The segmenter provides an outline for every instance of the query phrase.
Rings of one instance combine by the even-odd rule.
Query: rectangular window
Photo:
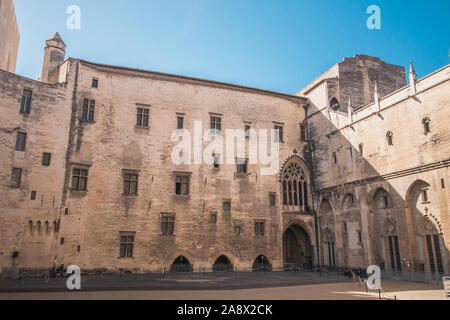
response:
[[[344,221],[343,224],[344,229],[344,233],[347,233],[347,221]]]
[[[234,227],[235,235],[239,236],[240,235],[242,230],[241,227],[242,226],[237,225]]]
[[[189,176],[176,176],[176,195],[189,195]]]
[[[92,88],[98,88],[98,82],[99,80],[95,78],[93,78],[92,81]]]
[[[31,200],[35,200],[36,198],[36,191],[31,191]]]
[[[424,203],[428,202],[428,197],[427,190],[425,189],[423,190],[422,191],[422,202]]]
[[[306,142],[307,140],[306,129],[306,125],[304,124],[300,124],[300,137],[302,142]]]
[[[149,109],[147,108],[137,108],[137,126],[142,127],[148,127],[149,125]]]
[[[362,231],[358,231],[358,242],[361,243],[362,243]]]
[[[223,211],[226,212],[230,212],[231,210],[231,202],[230,200],[227,200],[223,201]]]
[[[15,149],[17,151],[25,151],[26,142],[27,134],[23,132],[17,132],[16,140],[16,144]]]
[[[120,257],[123,258],[129,258],[133,257],[134,237],[135,239],[135,237],[131,235],[121,234],[120,237]]]
[[[250,125],[246,125],[245,128],[245,137],[246,139],[250,138],[250,131],[251,127]]]
[[[270,193],[269,196],[269,200],[270,206],[275,206],[276,204],[276,194],[274,193]]]
[[[221,118],[216,116],[211,116],[210,120],[211,120],[210,126],[211,130],[211,131],[216,130],[220,132],[221,132]]]
[[[210,223],[212,224],[216,224],[217,222],[217,213],[211,213],[210,216]]]
[[[237,158],[237,173],[247,173],[247,166],[248,160],[244,158]]]
[[[445,181],[442,177],[441,182],[441,188],[444,189],[445,189]]]
[[[87,186],[88,170],[84,169],[73,169],[72,174],[72,190],[86,191],[87,190]]]
[[[42,165],[45,166],[49,166],[50,164],[51,158],[51,154],[49,153],[43,153],[42,161]]]
[[[214,160],[214,167],[215,169],[219,169],[220,167],[220,154],[213,154]]]
[[[278,131],[278,135],[275,133],[275,141],[282,142],[283,142],[283,126],[277,125],[274,126],[275,132],[277,131]]]
[[[179,130],[183,129],[184,125],[184,117],[179,116],[178,118],[177,116],[177,129]]]
[[[162,215],[162,222],[161,226],[162,230],[162,235],[173,235],[174,233],[174,227],[175,217],[172,215]]]
[[[84,99],[83,106],[82,117],[82,121],[93,122],[94,120],[95,104],[95,100],[89,99]]]
[[[265,222],[258,221],[256,222],[255,223],[255,235],[258,236],[264,236],[265,234]]]
[[[24,88],[21,103],[20,113],[25,113],[29,114],[30,112],[30,108],[32,96],[32,91]]]
[[[383,197],[383,202],[384,208],[388,208],[389,204],[388,196],[383,196],[382,199]]]
[[[124,187],[124,194],[137,194],[138,192],[138,174],[134,174],[126,173],[123,175]]]
[[[20,168],[13,168],[12,171],[11,182],[11,186],[15,188],[19,188],[21,184],[22,169]]]

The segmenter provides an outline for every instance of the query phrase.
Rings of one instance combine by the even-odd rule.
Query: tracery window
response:
[[[283,205],[288,206],[293,206],[287,210],[289,211],[291,210],[298,211],[308,211],[308,187],[305,173],[298,162],[292,162],[287,165],[283,172],[282,178],[283,200]]]

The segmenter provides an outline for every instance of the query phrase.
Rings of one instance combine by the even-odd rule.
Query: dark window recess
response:
[[[212,224],[216,224],[217,222],[217,214],[215,213],[211,213],[210,218],[210,223]]]
[[[189,195],[189,177],[187,176],[176,176],[176,195]]]
[[[93,78],[92,81],[92,88],[98,88],[98,86],[99,80],[95,78]]]
[[[51,154],[49,153],[43,153],[42,161],[42,165],[47,166],[51,165],[50,164],[51,158]]]
[[[275,140],[273,141],[281,142],[285,141],[283,139],[283,126],[277,125],[274,126],[275,134]],[[278,135],[277,133],[278,131]]]
[[[337,164],[337,157],[336,152],[333,152],[332,156],[333,160],[333,163],[336,164]]]
[[[214,160],[214,167],[215,169],[219,169],[220,167],[220,154],[213,154]]]
[[[31,200],[35,200],[36,198],[36,191],[31,191]]]
[[[243,158],[237,158],[237,173],[247,173],[247,164],[248,160]]]
[[[300,124],[300,137],[302,142],[306,142],[307,141],[306,126],[305,124]]]
[[[25,113],[29,114],[30,112],[30,108],[32,96],[32,91],[27,89],[24,89],[23,92],[21,103],[20,113]]]
[[[390,131],[389,130],[386,134],[386,137],[388,145],[393,145],[393,133]]]
[[[137,126],[144,127],[148,127],[149,125],[149,109],[147,108],[138,108],[137,111]]]
[[[128,257],[128,258],[133,256],[134,236],[121,236],[120,239],[120,257],[123,258]]]
[[[234,227],[235,235],[240,235],[242,230],[241,228],[242,227],[238,225]]]
[[[358,242],[361,243],[362,243],[362,232],[360,231],[358,231]]]
[[[212,116],[210,119],[211,121],[210,125],[211,131],[216,130],[220,132],[221,132],[221,118],[216,116]]]
[[[383,201],[384,208],[388,208],[389,204],[389,200],[388,196],[384,196],[382,197]]]
[[[138,175],[136,174],[124,174],[124,194],[137,194],[138,192]]]
[[[17,132],[16,141],[16,143],[15,150],[20,151],[25,151],[26,142],[27,134],[23,132]]]
[[[87,190],[87,186],[88,170],[84,169],[73,169],[72,174],[72,190],[76,190],[85,191]]]
[[[359,144],[359,151],[362,156],[363,154],[363,144],[361,144],[363,143]]]
[[[264,236],[265,234],[265,223],[263,222],[255,222],[255,235],[258,236]]]
[[[426,189],[424,190],[422,190],[422,201],[423,203],[428,202],[428,194]]]
[[[173,235],[174,233],[174,227],[175,217],[171,216],[163,216],[162,219],[162,226],[161,224],[162,230],[162,235]]]
[[[223,211],[226,212],[230,212],[231,210],[231,201],[224,201],[223,204]]]
[[[430,123],[430,119],[427,117],[423,119],[422,122],[424,129],[424,133],[427,134],[431,132]]]
[[[82,119],[84,121],[93,122],[94,120],[95,104],[95,100],[85,99],[84,100],[83,104]]]
[[[276,195],[274,194],[269,194],[269,200],[270,206],[275,206],[276,204]]]
[[[77,247],[77,252],[79,253],[81,249],[81,247],[79,244]]]
[[[177,129],[181,130],[182,128],[183,130],[184,124],[184,118],[182,117],[177,117]]]
[[[63,236],[61,239],[60,237],[60,244],[63,245],[65,240]]]
[[[445,181],[442,177],[441,179],[441,188],[444,189],[445,189]]]
[[[13,168],[12,171],[11,182],[11,186],[17,188],[19,188],[21,184],[22,169],[20,168]]]
[[[345,220],[343,223],[344,231],[344,233],[347,233],[347,223]]]

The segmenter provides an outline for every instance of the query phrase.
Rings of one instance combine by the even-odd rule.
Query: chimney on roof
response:
[[[40,81],[47,83],[56,83],[58,74],[58,67],[63,63],[65,59],[65,55],[66,45],[57,31],[50,39],[46,40],[46,45],[44,51],[44,57],[41,76]]]

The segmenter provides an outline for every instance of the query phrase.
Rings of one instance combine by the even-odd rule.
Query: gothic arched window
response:
[[[308,199],[308,188],[307,179],[304,171],[298,162],[290,162],[283,171],[282,179],[283,197],[283,205],[288,206],[288,211],[304,211],[304,212],[309,210]]]
[[[430,125],[430,119],[427,117],[422,120],[422,123],[424,127],[424,133],[426,134],[431,132]]]
[[[340,109],[340,105],[338,100],[334,97],[333,97],[330,102],[330,106],[331,110],[336,111],[338,111]]]
[[[386,134],[386,137],[388,145],[393,145],[393,133],[390,131],[389,130]]]

